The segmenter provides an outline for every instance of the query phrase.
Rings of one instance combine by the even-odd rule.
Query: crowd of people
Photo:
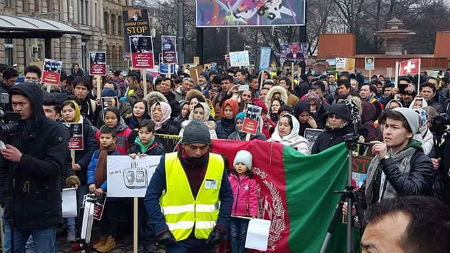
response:
[[[333,72],[315,76],[311,74],[297,75],[288,71],[249,71],[245,69],[210,70],[206,69],[194,78],[181,70],[171,77],[146,75],[146,84],[139,71],[111,71],[104,77],[86,76],[76,63],[69,75],[62,71],[59,84],[48,88],[40,83],[42,72],[38,66],[27,66],[24,71],[24,83],[17,83],[19,73],[13,68],[2,65],[0,93],[6,93],[12,98],[1,106],[6,111],[14,111],[20,114],[19,137],[12,135],[5,148],[1,148],[0,171],[1,197],[7,222],[13,213],[17,238],[13,244],[17,252],[25,252],[25,247],[46,252],[56,252],[53,227],[61,225],[60,188],[73,187],[77,188],[77,200],[80,207],[84,195],[91,193],[100,198],[107,192],[106,173],[106,156],[111,155],[128,155],[133,158],[144,155],[166,155],[152,180],[145,200],[139,200],[139,243],[141,252],[157,252],[157,241],[169,244],[188,238],[189,234],[166,227],[161,209],[170,207],[169,195],[160,196],[162,190],[183,190],[182,186],[168,185],[165,180],[168,175],[164,168],[172,158],[168,154],[177,149],[184,169],[206,162],[191,158],[189,149],[201,149],[210,145],[210,139],[247,140],[259,140],[278,143],[292,148],[304,155],[314,155],[345,141],[347,134],[356,135],[359,142],[371,144],[358,146],[356,153],[373,156],[365,182],[357,191],[363,208],[369,210],[382,200],[403,196],[432,196],[450,204],[449,166],[450,138],[445,120],[450,117],[450,68],[434,77],[424,75],[400,77],[397,85],[380,74],[365,79],[360,73]],[[220,186],[229,190],[228,194],[220,190],[221,210],[215,230],[219,234],[230,233],[231,252],[245,252],[245,233],[248,221],[234,216],[256,217],[257,201],[256,184],[252,176],[252,153],[239,150],[231,168],[226,170]],[[123,226],[132,214],[124,212],[130,204],[129,199],[108,198],[100,225],[102,237],[92,245],[98,252],[107,252],[115,248]],[[76,150],[73,159],[67,149],[68,134],[63,123],[81,123],[83,127],[83,150]],[[249,105],[261,106],[261,116],[258,120],[256,135],[243,132],[243,122]],[[68,242],[74,243],[73,250],[80,250],[80,217],[64,219]],[[196,182],[197,189],[193,195],[205,198],[199,189],[201,181],[191,178],[199,175],[186,173],[189,183]],[[321,130],[316,140],[308,136],[308,129]],[[16,186],[11,194],[8,179],[15,177]],[[209,240],[208,235],[196,237],[204,232],[195,228],[195,237]],[[3,245],[7,253],[11,248],[11,242],[6,240]],[[8,205],[8,196],[14,196],[14,206]],[[208,161],[221,164],[219,160],[210,155]],[[434,121],[438,117],[444,119],[441,127]],[[195,130],[194,127],[208,133],[207,137]],[[225,219],[221,216],[222,212],[234,217]],[[11,229],[5,225],[6,239]],[[159,211],[153,208],[160,202]]]

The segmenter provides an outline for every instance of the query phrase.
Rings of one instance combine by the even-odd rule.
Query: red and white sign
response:
[[[106,76],[106,53],[104,52],[90,52],[90,63],[89,74],[91,75],[95,75]]]
[[[60,61],[49,59],[45,59],[44,62],[44,69],[42,75],[41,81],[43,84],[58,85],[60,80],[60,77],[62,62]]]
[[[410,59],[412,60],[402,61],[400,63],[399,72],[399,76],[402,76],[418,74],[420,71],[420,59]]]
[[[152,38],[151,36],[130,36],[130,46],[132,66],[135,69],[154,69],[154,58]]]
[[[249,134],[254,135],[256,134],[259,126],[259,124],[261,117],[262,108],[258,106],[252,105],[249,104],[247,108],[246,114],[243,123],[241,132],[244,132]]]
[[[83,124],[81,123],[65,123],[67,128],[69,128],[70,132],[70,137],[68,143],[68,149],[71,150],[83,150],[84,146],[83,141]]]

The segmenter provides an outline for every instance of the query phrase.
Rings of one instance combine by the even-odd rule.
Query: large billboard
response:
[[[219,27],[258,26],[301,26],[305,25],[305,0],[196,0],[196,23],[197,27]]]

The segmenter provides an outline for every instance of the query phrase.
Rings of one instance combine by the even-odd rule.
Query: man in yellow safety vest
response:
[[[210,136],[208,128],[202,121],[194,120],[186,126],[181,143],[181,147],[178,152],[169,153],[162,157],[159,165],[153,175],[146,194],[145,203],[149,218],[154,228],[158,241],[166,246],[166,253],[205,252],[212,252],[215,245],[224,239],[228,233],[228,227],[233,199],[232,191],[227,176],[226,164],[222,156],[210,152]]]

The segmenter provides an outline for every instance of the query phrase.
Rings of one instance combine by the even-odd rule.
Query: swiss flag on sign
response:
[[[405,76],[411,74],[418,74],[420,70],[419,67],[419,59],[410,59],[412,60],[402,61],[400,63],[399,72],[399,76]]]

